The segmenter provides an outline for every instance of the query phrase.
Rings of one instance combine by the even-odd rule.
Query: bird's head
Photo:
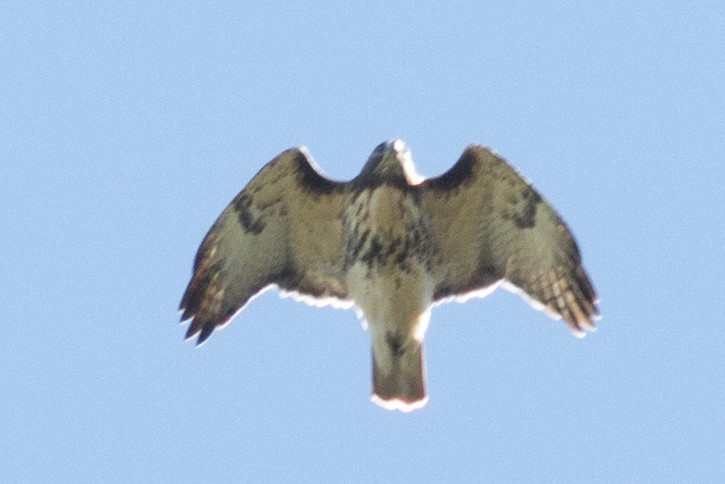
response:
[[[391,140],[382,143],[375,148],[369,158],[362,170],[359,177],[363,180],[370,181],[386,182],[396,184],[416,185],[425,179],[418,174],[413,163],[411,152],[405,143],[401,140]]]

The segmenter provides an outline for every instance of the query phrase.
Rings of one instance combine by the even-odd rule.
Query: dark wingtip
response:
[[[207,324],[201,327],[201,328],[197,325],[192,323],[189,327],[185,335],[185,340],[193,339],[198,334],[197,342],[196,340],[195,346],[199,346],[205,342],[210,336],[214,330],[214,324]]]
[[[185,306],[180,306],[179,311],[183,311],[180,317],[180,324],[183,323],[188,320],[194,316],[194,314],[191,309]]]
[[[205,342],[211,335],[215,329],[215,325],[210,323],[206,323],[208,324],[203,325],[199,334],[196,344],[196,346],[199,346]]]
[[[186,340],[188,340],[194,337],[199,331],[198,327],[194,326],[193,321],[188,328],[184,338]]]

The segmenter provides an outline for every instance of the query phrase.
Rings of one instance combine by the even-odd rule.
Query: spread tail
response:
[[[386,409],[407,412],[423,407],[428,399],[425,388],[424,377],[423,352],[422,344],[417,342],[413,345],[388,353],[379,362],[374,350],[373,355],[373,391],[372,400]]]

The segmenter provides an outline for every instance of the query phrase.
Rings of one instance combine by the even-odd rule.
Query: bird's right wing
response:
[[[332,181],[321,175],[305,148],[287,150],[267,164],[234,199],[218,218],[205,237],[197,253],[192,278],[181,301],[182,321],[191,319],[187,339],[198,334],[197,345],[206,340],[216,328],[225,325],[251,298],[270,285],[275,284],[284,290],[301,296],[306,302],[319,305],[328,303],[351,306],[342,275],[344,243],[342,213],[347,192],[345,184]]]

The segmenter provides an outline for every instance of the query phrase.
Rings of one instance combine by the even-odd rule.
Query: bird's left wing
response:
[[[594,330],[594,321],[599,316],[595,291],[582,265],[579,251],[571,233],[553,208],[506,162],[486,148],[474,145],[467,148],[456,164],[445,175],[427,180],[421,184],[434,242],[437,248],[435,300],[471,295],[485,294],[500,282],[508,283],[507,287],[521,293],[534,307],[545,310],[554,318],[563,318],[576,336],[584,336],[584,330]]]
[[[305,148],[295,148],[284,152],[268,163],[234,199],[218,218],[205,237],[197,253],[192,278],[181,301],[182,322],[191,318],[187,339],[198,334],[197,345],[206,340],[216,328],[225,325],[254,296],[268,286],[275,284],[285,291],[299,295],[307,302],[319,305],[330,303],[345,306],[350,304],[342,273],[344,242],[343,237],[342,212],[347,192],[345,184],[332,181],[321,175]]]

